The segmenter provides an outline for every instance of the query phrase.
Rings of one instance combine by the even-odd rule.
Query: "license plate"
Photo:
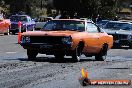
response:
[[[52,48],[52,45],[40,45],[40,48]]]

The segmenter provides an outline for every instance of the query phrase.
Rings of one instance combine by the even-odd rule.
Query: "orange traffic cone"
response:
[[[81,71],[82,77],[88,78],[88,72],[85,72],[84,68],[82,68]]]
[[[88,72],[85,72],[84,68],[83,67],[81,71],[82,77],[79,78],[79,81],[82,86],[90,85],[91,83],[90,79],[88,77]]]
[[[21,34],[22,33],[18,32],[18,44],[20,44],[21,40]]]
[[[20,44],[21,40],[21,22],[19,20],[18,25],[19,30],[18,35],[18,44]]]

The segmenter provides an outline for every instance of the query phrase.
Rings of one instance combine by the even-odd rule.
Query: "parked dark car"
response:
[[[18,32],[19,31],[18,26],[18,24],[19,21],[22,23],[21,28],[22,26],[21,31],[21,32],[25,32],[27,29],[27,31],[31,31],[34,30],[35,26],[35,21],[32,20],[30,16],[26,15],[13,15],[10,17],[11,23],[10,33],[11,31],[13,35],[14,34]]]
[[[102,20],[96,23],[100,28],[103,28],[106,23],[110,21],[108,20]]]
[[[132,23],[128,22],[114,21],[110,21],[104,26],[104,30],[109,34],[113,35],[114,42],[113,45],[114,47],[129,46],[131,49],[132,47]]]
[[[42,29],[46,22],[53,19],[53,17],[49,17],[41,16],[35,19],[35,25],[36,23],[35,28],[35,30],[39,30]]]
[[[10,25],[11,24],[9,19],[4,19],[3,16],[0,15],[0,34],[9,35],[9,31]]]

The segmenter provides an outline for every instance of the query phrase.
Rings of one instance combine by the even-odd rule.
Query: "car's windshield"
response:
[[[61,30],[64,31],[62,30],[76,31],[84,31],[85,29],[85,23],[83,21],[79,21],[67,20],[52,20],[48,22],[44,25],[44,26],[42,30],[47,31],[52,31]]]
[[[25,16],[13,16],[9,19],[12,21],[18,22],[19,21],[27,21],[27,17]]]
[[[105,25],[104,29],[119,30],[130,30],[131,29],[131,25],[128,23],[115,22],[109,22]],[[128,29],[128,27],[129,27],[129,28]]]

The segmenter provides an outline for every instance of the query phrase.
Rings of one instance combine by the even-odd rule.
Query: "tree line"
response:
[[[29,15],[34,16],[42,15],[44,13],[48,15],[56,15],[60,12],[62,14],[64,13],[70,15],[68,16],[73,16],[75,12],[76,14],[77,12],[80,17],[86,17],[93,18],[98,16],[99,14],[102,18],[109,19],[107,18],[112,18],[116,16],[117,12],[123,5],[122,3],[127,2],[125,3],[130,3],[130,0],[0,0],[0,7],[2,7],[8,9],[8,13],[11,14],[18,13],[16,12],[22,11]],[[54,14],[52,14],[52,9],[56,10],[56,13]],[[45,10],[44,12],[42,11]]]

